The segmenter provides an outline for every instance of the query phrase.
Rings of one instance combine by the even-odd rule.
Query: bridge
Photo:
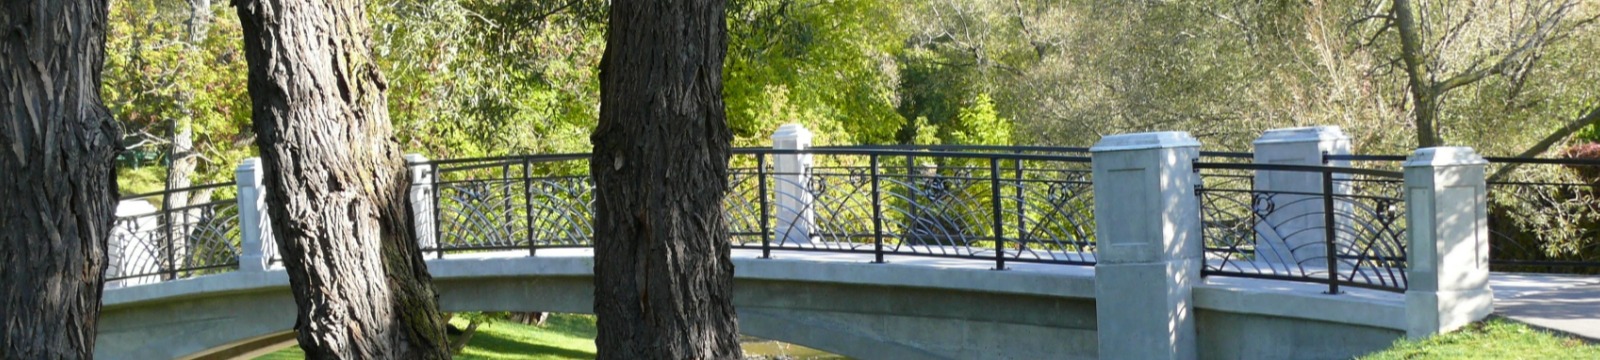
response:
[[[1108,136],[1093,148],[1008,147],[812,148],[805,129],[787,125],[774,135],[774,148],[736,150],[726,206],[736,269],[735,300],[743,333],[862,358],[1346,358],[1386,347],[1395,339],[1448,331],[1488,315],[1492,302],[1483,159],[1464,148],[1423,149],[1392,169],[1349,167],[1348,142],[1334,127],[1270,130],[1251,153],[1201,152],[1199,143],[1181,132]],[[272,244],[257,163],[248,160],[239,170],[239,182],[135,196],[146,198],[234,186],[236,199],[119,213],[96,353],[107,358],[179,358],[247,353],[289,341],[295,306]],[[591,312],[593,295],[586,154],[429,161],[412,155],[412,202],[424,251],[446,311],[512,311]],[[1539,286],[1495,276],[1496,287],[1515,289]]]

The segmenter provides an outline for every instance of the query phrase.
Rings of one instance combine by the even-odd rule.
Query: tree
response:
[[[908,122],[895,111],[895,87],[899,84],[892,69],[904,40],[892,10],[898,1],[874,0],[734,0],[728,6],[730,41],[724,69],[724,96],[729,124],[737,146],[769,146],[771,132],[786,123],[800,123],[815,133],[817,145],[846,144],[880,144],[892,142],[896,132]]]
[[[726,189],[731,136],[722,99],[722,72],[727,43],[723,0],[654,1],[629,0],[612,2],[606,48],[600,66],[601,107],[598,127],[590,138],[594,144],[590,167],[595,183],[595,311],[598,317],[596,343],[600,359],[735,359],[741,355],[732,296],[733,265],[729,256],[728,232],[721,207]]]
[[[375,46],[384,75],[398,85],[388,92],[391,119],[403,144],[409,149],[420,150],[439,158],[474,157],[523,153],[572,153],[588,151],[586,138],[598,115],[598,64],[604,45],[606,0],[425,0],[417,1],[381,2],[370,9],[375,24],[385,30],[375,34]]]
[[[169,155],[159,162],[170,166],[141,166],[137,153],[125,153],[131,162],[119,172],[120,187],[126,194],[158,191],[166,184],[173,188],[184,188],[193,183],[212,183],[231,179],[238,160],[252,155],[248,93],[245,88],[246,72],[240,46],[241,31],[230,7],[201,0],[180,1],[160,0],[124,0],[111,2],[107,27],[106,57],[101,91],[103,99],[124,130],[123,144],[131,149],[142,147]],[[173,208],[205,202],[212,189],[193,191],[193,199],[188,198],[190,192],[176,192],[164,207]]]
[[[118,128],[100,99],[99,90],[104,54],[106,4],[101,1],[29,1],[5,0],[0,17],[0,79],[0,173],[7,177],[0,185],[0,198],[8,200],[0,208],[0,315],[0,359],[92,358],[103,283],[106,241],[111,232],[116,203],[113,157],[120,147]]]
[[[1419,147],[1439,146],[1446,143],[1439,133],[1439,113],[1444,95],[1452,91],[1481,81],[1491,76],[1509,75],[1515,77],[1539,60],[1539,54],[1550,42],[1561,38],[1573,25],[1563,23],[1581,3],[1577,0],[1546,0],[1496,6],[1492,4],[1480,7],[1475,4],[1455,4],[1458,9],[1450,9],[1449,3],[1433,11],[1432,22],[1424,21],[1430,18],[1418,16],[1422,9],[1417,9],[1410,0],[1394,0],[1388,18],[1401,43],[1400,59],[1408,79]],[[1510,20],[1503,24],[1489,24],[1490,29],[1475,29],[1468,26],[1478,12],[1495,11],[1510,14]],[[1440,54],[1449,52],[1451,46],[1478,49],[1458,50],[1454,53],[1467,53],[1462,59],[1448,59]],[[1552,137],[1565,138],[1582,126],[1568,126],[1558,130]],[[1595,17],[1575,21],[1581,25],[1595,21]],[[1593,123],[1580,115],[1578,123]],[[1484,42],[1501,46],[1485,49]],[[1428,39],[1427,33],[1440,34]]]
[[[387,117],[384,81],[370,51],[368,22],[361,1],[245,0],[236,3],[243,30],[254,127],[267,176],[268,210],[298,308],[296,325],[299,343],[309,358],[414,359],[449,358],[449,348],[434,289],[415,238],[411,213],[404,193],[411,182]]]

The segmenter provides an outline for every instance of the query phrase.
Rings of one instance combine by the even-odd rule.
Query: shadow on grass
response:
[[[475,348],[477,352],[510,358],[522,357],[533,355],[552,356],[571,359],[594,359],[597,353],[538,344],[533,344],[514,341],[501,338],[485,338],[484,341],[471,341],[471,346]]]

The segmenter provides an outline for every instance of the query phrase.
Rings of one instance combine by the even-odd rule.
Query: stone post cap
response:
[[[773,133],[772,138],[774,140],[785,139],[809,139],[813,136],[812,132],[807,129],[802,125],[797,123],[790,123],[781,126]]]
[[[1489,163],[1469,147],[1433,147],[1418,149],[1404,162],[1404,167],[1451,166],[1476,165],[1485,165]]]
[[[237,186],[254,186],[261,185],[260,181],[263,177],[261,161],[258,157],[247,158],[242,160],[236,169],[236,182]]]
[[[423,154],[412,153],[403,155],[403,157],[409,167],[408,170],[413,182],[413,186],[422,185],[423,182],[430,182],[427,171],[427,167],[419,165],[430,160]]]
[[[1310,142],[1316,142],[1330,140],[1349,140],[1349,137],[1343,133],[1341,128],[1337,126],[1313,126],[1307,127],[1272,129],[1264,132],[1262,136],[1253,142],[1255,145],[1277,143]]]
[[[147,200],[139,199],[132,199],[128,200],[120,200],[115,211],[115,217],[124,217],[148,214],[152,214],[160,211]]]
[[[1090,152],[1101,152],[1184,147],[1198,147],[1202,144],[1187,132],[1177,131],[1169,132],[1154,132],[1110,135],[1102,137],[1100,141],[1090,148]]]

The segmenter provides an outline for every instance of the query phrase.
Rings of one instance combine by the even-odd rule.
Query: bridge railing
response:
[[[439,257],[450,252],[461,252],[522,249],[531,253],[543,248],[592,247],[592,182],[588,175],[588,154],[539,155],[470,159],[457,159],[412,163],[413,167],[423,168],[422,179],[432,179],[426,185],[430,191],[412,199],[414,208],[432,208],[431,215],[419,216],[417,223],[428,223],[421,232],[429,232],[436,242],[425,242],[422,250]]]
[[[1000,151],[948,152],[941,148],[878,148],[736,149],[730,162],[729,187],[724,204],[733,248],[761,249],[768,257],[772,249],[869,253],[881,262],[884,254],[991,259],[1002,269],[1007,261],[1082,264],[1094,263],[1092,184],[1088,157],[1059,155],[1072,149],[1031,148]],[[433,209],[430,221],[436,243],[423,249],[437,256],[459,252],[521,250],[536,254],[539,249],[592,246],[593,193],[585,154],[574,154],[415,162],[432,190],[419,201]]]
[[[1600,236],[1600,195],[1600,159],[1563,158],[1485,157],[1490,173],[1503,176],[1489,178],[1487,182],[1489,242],[1490,250],[1489,264],[1497,271],[1553,273],[1600,274],[1600,241],[1592,240]],[[1399,155],[1367,155],[1327,154],[1326,161],[1351,161],[1360,162],[1371,168],[1395,168],[1407,158]]]
[[[229,182],[188,187],[122,197],[122,202],[115,220],[111,239],[108,243],[108,264],[105,277],[113,287],[148,283],[230,271],[237,267],[240,253],[240,238],[237,204],[233,198],[219,195],[232,191],[235,183]]]
[[[1209,162],[1195,162],[1194,167],[1201,180],[1194,193],[1199,197],[1205,257],[1201,275],[1246,277],[1300,281],[1327,284],[1329,293],[1339,293],[1340,285],[1401,292],[1406,289],[1406,230],[1404,180],[1401,172],[1328,166]],[[1286,184],[1307,184],[1311,186],[1282,186]]]
[[[1433,244],[1430,231],[1406,232],[1411,223],[1466,232],[1458,217],[1422,224],[1407,216],[1466,215],[1475,202],[1425,182],[1401,181],[1393,171],[1351,168],[1352,160],[1368,166],[1394,165],[1391,159],[1347,159],[1347,138],[1301,129],[1269,130],[1252,153],[1206,152],[1192,139],[1180,141],[1183,152],[1162,151],[1163,162],[1138,168],[1162,176],[1154,181],[1165,193],[1144,183],[1104,179],[1095,184],[1094,153],[1084,148],[967,146],[810,147],[802,131],[779,132],[772,148],[734,149],[724,207],[732,247],[759,250],[768,258],[774,250],[858,253],[880,262],[890,255],[979,259],[1004,270],[1012,262],[1107,265],[1112,252],[1100,253],[1102,240],[1144,241],[1152,233],[1188,244],[1179,247],[1201,262],[1195,274],[1279,279],[1328,284],[1332,293],[1345,285],[1399,291],[1411,286],[1413,266],[1431,257],[1407,253],[1411,243]],[[420,245],[426,256],[513,251],[535,255],[542,249],[592,247],[594,190],[589,174],[588,153],[435,160],[407,155],[413,181],[410,198]],[[272,267],[275,255],[258,162],[249,159],[238,169],[237,201],[210,201],[180,208],[122,214],[115,243],[109,279],[134,284],[237,269],[261,271]],[[1438,175],[1473,167],[1419,162],[1420,180],[1465,182],[1469,177]],[[1115,161],[1102,164],[1116,169],[1148,159],[1135,155],[1143,143],[1102,148]],[[1096,209],[1108,206],[1145,214],[1098,219]],[[228,183],[140,196],[144,198],[227,188]],[[1415,201],[1414,196],[1447,196],[1455,208],[1428,208],[1445,200]],[[1179,168],[1196,177],[1179,179],[1162,171]],[[1471,160],[1477,155],[1446,149],[1444,154]],[[1103,193],[1114,200],[1097,204],[1097,193]],[[1173,223],[1150,228],[1156,219]],[[1130,238],[1103,238],[1107,234],[1121,234]],[[1412,213],[1417,205],[1431,213]]]

